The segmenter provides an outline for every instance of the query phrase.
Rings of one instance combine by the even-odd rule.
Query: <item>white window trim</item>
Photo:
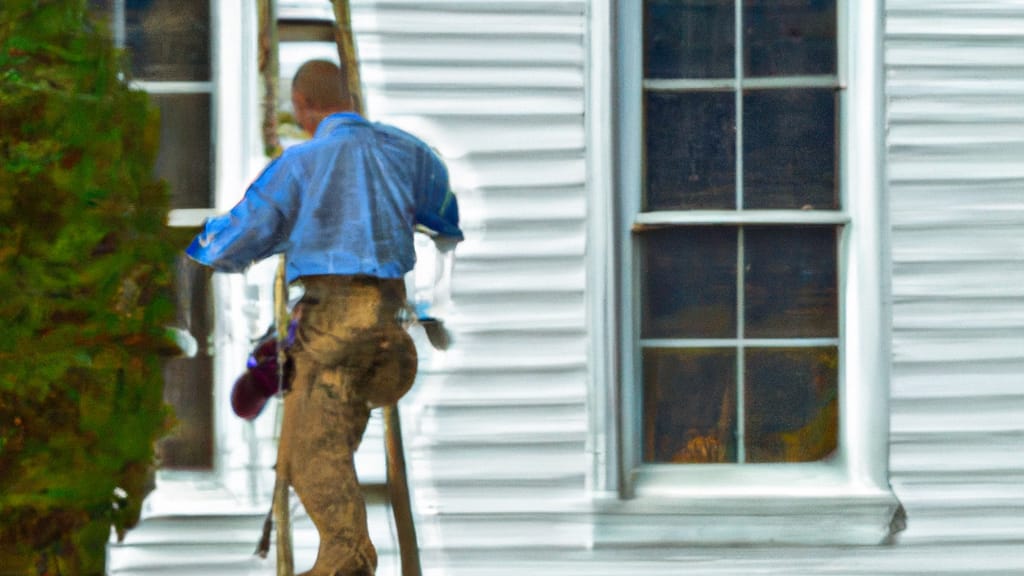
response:
[[[199,90],[212,95],[211,143],[213,150],[213,208],[170,209],[167,224],[172,227],[199,228],[207,218],[227,211],[240,199],[246,184],[265,163],[259,133],[258,71],[256,67],[256,18],[254,10],[243,0],[210,0],[211,78],[208,82],[141,82],[139,88],[155,93]],[[220,400],[228,397],[233,381],[243,370],[250,347],[245,313],[237,307],[227,309],[217,305],[215,311],[213,344],[215,348],[213,375],[213,468],[207,471],[157,470],[156,489],[147,498],[142,516],[149,517],[170,514],[208,513],[223,510],[264,510],[263,472],[259,470],[239,471],[238,455],[250,455],[253,442],[253,426],[233,416],[229,403]],[[244,302],[244,278],[219,274],[214,276],[212,291],[217,302]]]
[[[638,396],[634,354],[633,271],[628,267],[636,255],[624,253],[637,206],[623,206],[624,190],[636,189],[640,173],[642,76],[623,72],[642,70],[642,3],[622,0],[593,0],[590,5],[587,113],[589,185],[588,252],[588,315],[590,342],[588,485],[595,504],[594,545],[688,542],[765,542],[876,544],[902,528],[902,509],[888,482],[891,290],[890,286],[888,201],[885,176],[883,48],[884,14],[882,0],[838,0],[838,67],[842,139],[839,152],[843,212],[821,215],[826,220],[850,221],[841,234],[840,296],[842,367],[839,379],[841,413],[838,451],[828,461],[800,464],[695,465],[640,465]],[[758,221],[763,215],[751,212],[735,216],[738,222]],[[712,217],[689,214],[680,219]]]

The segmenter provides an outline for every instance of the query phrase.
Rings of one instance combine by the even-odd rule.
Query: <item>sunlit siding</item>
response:
[[[415,0],[352,1],[352,13],[369,116],[408,128],[436,147],[445,156],[459,201],[467,240],[457,249],[453,311],[448,321],[455,342],[447,354],[422,359],[420,380],[402,406],[421,546],[430,549],[542,544],[580,544],[586,531],[552,529],[565,502],[584,498],[586,414],[586,337],[584,316],[586,184],[584,110],[585,1]]]
[[[899,541],[909,546],[926,544],[1004,543],[973,557],[978,563],[962,573],[981,573],[1018,560],[1024,547],[1024,113],[1024,4],[1015,0],[889,0],[887,24],[887,81],[889,124],[889,172],[893,230],[894,362],[891,466],[894,486],[909,512],[909,528]]]

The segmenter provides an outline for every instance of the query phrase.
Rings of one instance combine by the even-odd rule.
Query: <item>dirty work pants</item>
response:
[[[278,460],[279,471],[290,482],[320,534],[320,544],[315,565],[307,576],[373,576],[377,563],[377,554],[368,534],[365,504],[352,459],[362,439],[372,407],[395,403],[412,386],[418,359],[412,340],[395,317],[405,302],[404,281],[360,276],[308,276],[301,279],[305,287],[294,345],[289,353],[294,366],[294,379],[284,402],[284,415]]]

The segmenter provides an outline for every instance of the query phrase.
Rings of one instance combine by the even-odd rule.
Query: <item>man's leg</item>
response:
[[[416,353],[410,337],[397,324],[394,314],[404,301],[404,288],[398,280],[384,297],[379,283],[364,284],[330,278],[309,281],[293,350],[295,378],[291,392],[287,395],[284,427],[288,435],[290,480],[320,534],[320,549],[311,576],[373,576],[377,562],[376,552],[368,534],[365,505],[354,467],[353,456],[361,441],[369,416],[369,403],[382,394],[388,403],[393,402],[411,386],[416,370]]]
[[[296,358],[296,387],[285,399],[296,407],[289,415],[294,417],[289,428],[289,473],[292,485],[321,536],[317,560],[309,576],[373,576],[377,562],[377,555],[368,533],[365,504],[354,466],[353,456],[367,425],[369,410],[365,402],[352,397],[344,369],[323,370],[310,361],[303,361]],[[313,372],[301,381],[301,372]]]

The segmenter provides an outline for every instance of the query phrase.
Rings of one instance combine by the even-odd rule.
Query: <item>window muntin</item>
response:
[[[838,163],[839,146],[836,3],[817,0],[784,3],[647,0],[644,5],[643,187],[633,228],[637,259],[634,266],[639,315],[637,349],[640,402],[640,458],[643,463],[725,463],[808,462],[829,456],[838,445],[839,318],[840,248],[845,215],[841,211]]]

